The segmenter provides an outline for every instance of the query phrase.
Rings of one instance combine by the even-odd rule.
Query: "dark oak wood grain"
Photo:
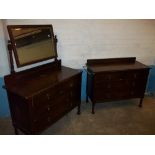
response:
[[[101,102],[118,100],[134,98],[140,98],[140,108],[142,105],[142,100],[144,96],[146,85],[147,80],[149,72],[149,67],[139,62],[137,62],[135,57],[130,57],[128,58],[120,58],[98,59],[91,59],[87,60],[87,101],[88,103],[88,98],[91,100],[92,104],[92,112],[94,115],[94,110],[95,104]]]

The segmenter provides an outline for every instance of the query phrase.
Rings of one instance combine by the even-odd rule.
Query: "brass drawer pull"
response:
[[[47,110],[50,111],[50,107],[48,107]]]
[[[47,99],[50,100],[50,95],[48,94],[46,94]]]

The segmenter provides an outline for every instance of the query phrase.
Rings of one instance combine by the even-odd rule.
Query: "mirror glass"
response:
[[[34,26],[27,25],[29,26],[8,26],[8,29],[12,45],[13,45],[13,47],[15,58],[17,65],[17,67],[23,66],[46,60],[53,58],[57,56],[56,49],[54,41],[54,38],[52,25],[46,26],[40,25],[42,26],[32,25]]]

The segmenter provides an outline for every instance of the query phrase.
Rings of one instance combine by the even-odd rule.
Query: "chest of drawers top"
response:
[[[87,67],[89,71],[93,73],[106,72],[114,72],[127,70],[131,71],[130,70],[149,69],[149,67],[137,61],[135,57],[129,57],[127,58],[117,58],[101,59],[88,59],[87,62]]]
[[[56,69],[53,67],[54,63],[50,63],[38,68],[17,73],[6,76],[5,77],[5,86],[8,91],[12,92],[17,95],[24,97],[24,98],[28,98],[38,93],[45,91],[51,87],[56,86],[54,85],[60,84],[65,81],[81,72],[80,70],[77,70],[62,66],[56,66]]]

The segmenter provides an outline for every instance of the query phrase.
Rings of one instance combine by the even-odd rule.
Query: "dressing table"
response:
[[[89,98],[92,103],[92,114],[94,114],[94,108],[96,103],[97,103],[120,100],[127,99],[136,98],[140,98],[140,102],[139,106],[141,107],[144,96],[147,80],[149,72],[149,67],[137,61],[135,57],[129,57],[125,58],[120,58],[98,59],[88,59],[86,64],[87,68],[86,70],[87,72],[87,93],[86,91],[87,97],[87,101],[88,103]]]
[[[26,134],[39,134],[44,130],[62,117],[74,108],[78,106],[78,114],[80,114],[81,92],[81,76],[82,72],[79,70],[69,68],[61,65],[61,60],[57,60],[57,39],[54,35],[52,25],[8,25],[8,30],[10,38],[10,41],[8,45],[10,60],[10,64],[11,74],[6,76],[5,77],[5,88],[7,92],[12,120],[12,123],[15,130],[15,134],[19,134],[19,130]],[[16,62],[17,68],[22,67],[39,62],[43,62],[46,60],[53,60],[53,62],[49,62],[43,65],[17,72],[16,72],[14,68]]]

